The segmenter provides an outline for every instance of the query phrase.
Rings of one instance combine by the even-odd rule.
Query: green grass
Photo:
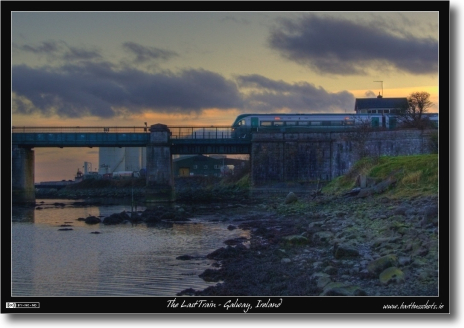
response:
[[[438,194],[438,154],[428,154],[426,155],[398,156],[394,157],[385,156],[377,158],[364,158],[357,162],[346,175],[336,178],[323,188],[323,192],[330,194],[340,194],[348,191],[356,186],[356,178],[362,174],[378,180],[383,180],[392,175],[397,181],[396,185],[388,191],[388,196],[395,198],[408,198],[417,196],[434,195]]]

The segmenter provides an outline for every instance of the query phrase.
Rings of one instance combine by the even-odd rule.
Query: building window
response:
[[[193,165],[193,169],[198,169],[198,165]]]
[[[214,165],[214,169],[219,169],[219,166],[218,165]]]
[[[204,165],[203,169],[204,167],[204,169],[208,169],[208,165]]]

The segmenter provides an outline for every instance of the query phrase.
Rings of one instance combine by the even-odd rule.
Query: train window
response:
[[[246,124],[244,119],[243,119],[239,121],[238,124],[240,126],[244,126]]]
[[[286,124],[287,126],[291,125],[294,126],[298,123],[295,121],[287,121]]]
[[[322,125],[325,126],[330,126],[331,124],[331,122],[329,121],[326,121],[322,122]]]
[[[332,121],[330,122],[332,126],[337,125],[342,125],[342,121]]]
[[[260,126],[272,126],[272,122],[268,121],[262,121],[261,123],[260,121]]]
[[[281,126],[285,125],[285,122],[279,121],[275,121],[274,124],[274,126]]]
[[[352,120],[345,120],[345,125],[353,125],[354,123],[354,121]]]
[[[300,121],[299,120],[298,125],[302,126],[306,126],[310,124],[310,122],[306,121]]]
[[[310,124],[314,126],[318,126],[322,125],[322,122],[318,121],[313,121],[309,123],[312,123]]]

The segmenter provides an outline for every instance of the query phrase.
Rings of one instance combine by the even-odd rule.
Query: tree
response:
[[[422,115],[427,112],[429,108],[433,106],[433,104],[430,100],[430,94],[426,92],[422,91],[420,92],[415,92],[411,93],[407,99],[408,106],[399,110],[398,115],[400,119],[404,126],[409,127],[423,128],[427,127],[430,123],[428,119]]]

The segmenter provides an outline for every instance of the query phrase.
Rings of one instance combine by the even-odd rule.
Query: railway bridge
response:
[[[146,147],[147,161],[147,185],[152,194],[147,197],[154,200],[164,198],[168,199],[172,198],[173,188],[173,182],[171,169],[172,165],[171,154],[251,154],[251,142],[250,138],[231,139],[232,131],[231,126],[202,126],[198,127],[174,126],[168,126],[161,124],[157,124],[147,127],[12,127],[12,197],[14,202],[35,202],[34,171],[34,153],[33,148],[42,147]]]
[[[251,182],[253,186],[262,186],[267,184],[293,182],[297,183],[326,180],[345,174],[361,156],[376,156],[387,155],[392,156],[422,154],[433,152],[433,136],[437,130],[388,130],[362,131],[286,132],[282,130],[247,133],[247,138],[233,138],[232,127],[186,127],[157,124],[148,127],[73,127],[48,128],[38,127],[12,127],[12,200],[16,203],[35,203],[34,170],[34,147],[146,147],[146,201],[174,200],[174,184],[172,172],[172,154],[249,154],[251,163]]]

